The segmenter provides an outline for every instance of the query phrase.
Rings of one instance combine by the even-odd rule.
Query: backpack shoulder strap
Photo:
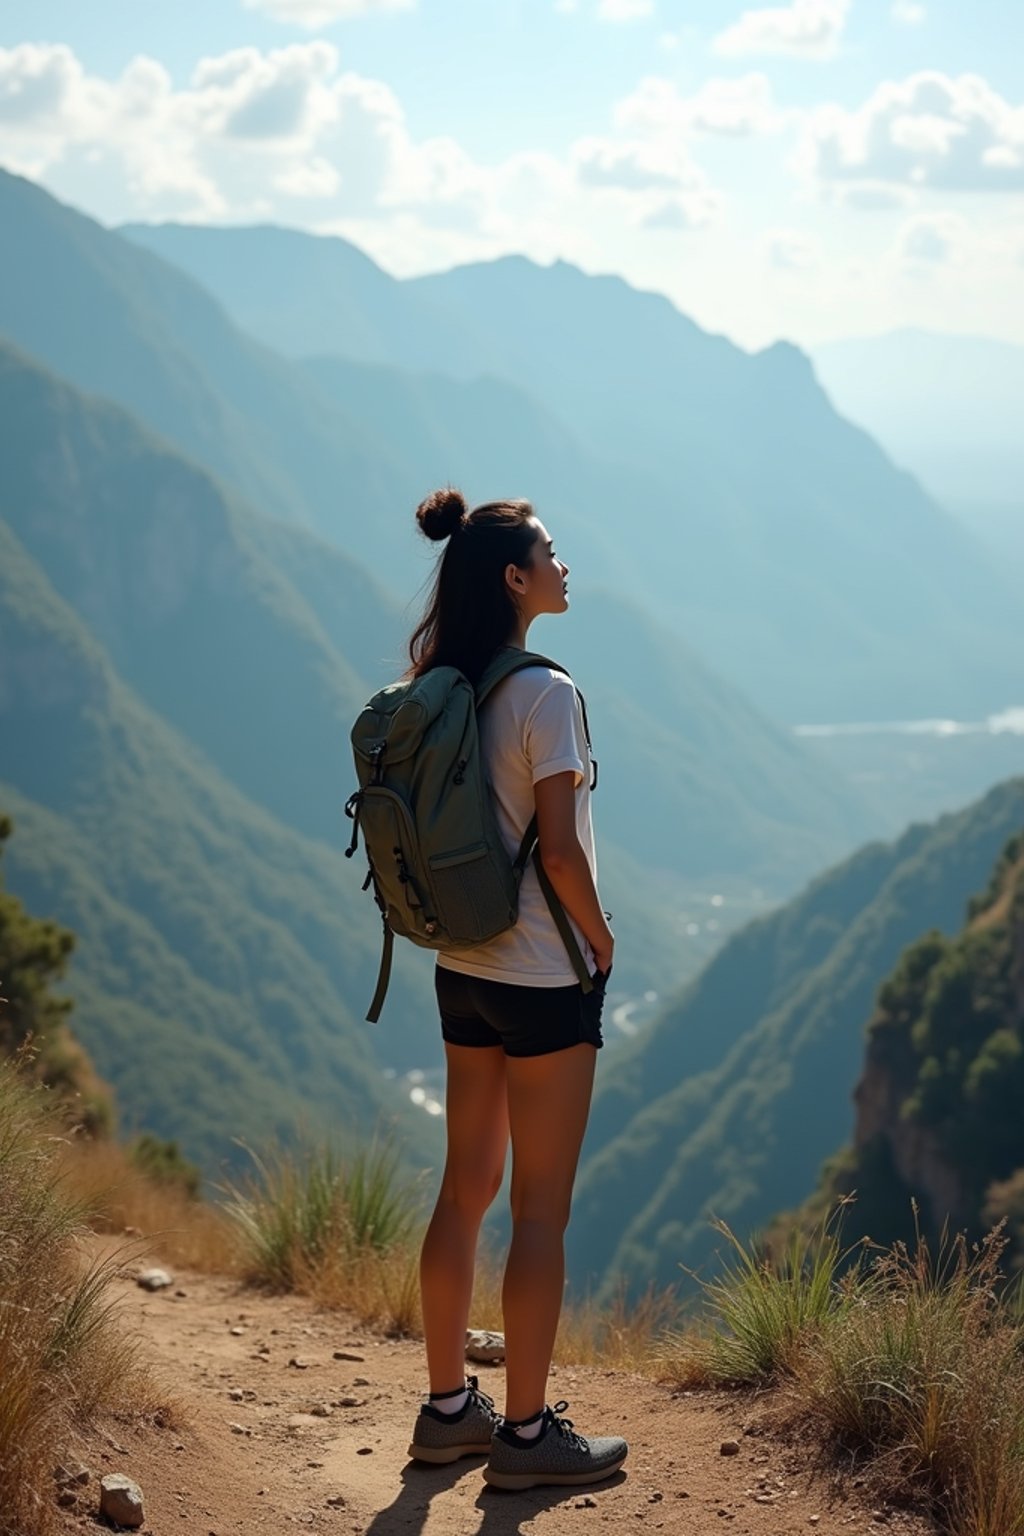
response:
[[[569,672],[563,665],[539,653],[526,652],[511,648],[500,649],[485,669],[475,689],[476,705],[478,709],[497,685],[514,673],[529,667],[544,666],[562,673],[571,679]]]

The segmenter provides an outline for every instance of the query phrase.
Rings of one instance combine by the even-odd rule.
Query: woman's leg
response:
[[[563,1234],[568,1221],[573,1184],[590,1105],[596,1060],[596,1047],[583,1043],[550,1054],[507,1059],[508,1103],[513,1155],[511,1195],[513,1234],[504,1276],[503,1305],[506,1347],[506,1417],[513,1420],[527,1419],[545,1405],[547,1380],[564,1290]]]
[[[446,1163],[439,1196],[422,1248],[420,1270],[423,1318],[431,1392],[440,1393],[462,1388],[465,1378],[465,1337],[472,1291],[477,1241],[482,1218],[501,1186],[509,1134],[504,1050],[499,1046],[474,1047],[446,1044],[447,1072],[446,1110],[448,1147]]]

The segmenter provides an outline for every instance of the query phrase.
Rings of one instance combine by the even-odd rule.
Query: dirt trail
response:
[[[553,1376],[551,1396],[569,1399],[569,1415],[583,1431],[625,1434],[631,1454],[617,1479],[589,1490],[543,1489],[510,1495],[485,1487],[480,1457],[445,1468],[421,1468],[405,1456],[423,1384],[422,1351],[415,1342],[378,1337],[345,1314],[320,1311],[304,1300],[255,1296],[232,1281],[178,1271],[172,1289],[149,1295],[127,1279],[117,1285],[125,1319],[140,1332],[159,1381],[182,1406],[183,1418],[176,1426],[145,1423],[130,1431],[118,1425],[78,1449],[95,1476],[126,1471],[144,1490],[147,1532],[185,1536],[269,1536],[293,1526],[364,1536],[505,1536],[619,1525],[633,1531],[641,1525],[669,1536],[848,1536],[865,1532],[933,1536],[934,1526],[918,1516],[881,1506],[866,1484],[833,1484],[830,1474],[811,1475],[809,1451],[782,1441],[770,1431],[770,1399],[715,1391],[679,1396],[644,1379],[597,1369],[560,1367]],[[83,1494],[83,1512],[63,1515],[65,1532],[95,1529],[96,1482]],[[472,1367],[501,1406],[502,1368]],[[739,1454],[722,1455],[722,1441],[739,1440]]]

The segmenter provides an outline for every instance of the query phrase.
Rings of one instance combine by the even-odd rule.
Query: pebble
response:
[[[333,1352],[333,1359],[338,1360],[360,1363],[364,1363],[365,1356],[352,1352],[338,1349]]]
[[[325,1501],[326,1507],[340,1508],[345,1507],[346,1500],[343,1495],[340,1494],[328,1497]]]
[[[117,1525],[133,1528],[140,1527],[144,1522],[143,1495],[139,1485],[124,1474],[107,1474],[101,1479],[100,1514]]]
[[[370,1447],[361,1447],[357,1449],[357,1455],[366,1455],[373,1454],[373,1449]]]
[[[231,1327],[229,1331],[232,1336],[240,1337],[244,1335],[246,1331],[244,1327],[235,1325]]]
[[[153,1267],[140,1271],[136,1277],[137,1284],[146,1290],[155,1291],[169,1287],[173,1284],[173,1278],[167,1270]]]
[[[288,1361],[288,1366],[298,1369],[308,1369],[310,1362],[304,1358],[299,1356],[291,1356]]]
[[[597,1507],[597,1501],[591,1496],[587,1495],[575,1501],[575,1508],[593,1508]]]
[[[727,1439],[721,1443],[720,1452],[723,1456],[730,1456],[738,1454],[741,1448],[738,1440],[732,1439]]]
[[[353,1379],[353,1387],[366,1387],[370,1385],[369,1380],[361,1376]]]
[[[346,1408],[352,1408],[362,1406],[361,1400],[353,1396],[346,1396],[336,1400],[335,1406]]]

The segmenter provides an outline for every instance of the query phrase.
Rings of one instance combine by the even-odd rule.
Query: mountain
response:
[[[855,1090],[856,1118],[851,1142],[827,1161],[815,1195],[793,1216],[780,1218],[776,1228],[816,1223],[838,1198],[855,1193],[857,1199],[843,1211],[842,1238],[844,1248],[866,1236],[886,1246],[900,1240],[913,1247],[916,1223],[936,1253],[945,1223],[977,1243],[1001,1216],[1009,1216],[1010,1252],[1003,1264],[1024,1268],[1024,1128],[1019,1111],[1024,1087],[1024,830],[1005,845],[986,890],[970,902],[964,927],[952,936],[931,930],[906,949],[883,985],[867,1031],[862,1073]]]
[[[836,414],[804,355],[783,343],[753,356],[702,330],[660,296],[636,291],[617,277],[589,277],[560,261],[548,269],[514,257],[402,282],[389,279],[341,243],[332,251],[321,238],[266,230],[209,230],[165,225],[126,233],[201,277],[240,321],[299,355],[337,347],[350,361],[445,373],[464,383],[498,376],[563,425],[597,467],[602,487],[588,499],[591,527],[622,551],[616,580],[775,716],[789,721],[986,712],[1006,706],[1016,676],[1002,641],[1021,632],[1020,608],[988,554],[861,431]],[[235,301],[231,272],[245,265],[245,300]],[[401,326],[383,324],[388,282]],[[362,305],[370,316],[361,330],[343,318]],[[529,454],[522,459],[522,481],[532,484]],[[448,321],[439,346],[438,314]]]
[[[983,885],[1001,848],[1024,824],[1024,778],[1000,785],[967,810],[910,828],[892,844],[873,843],[813,882],[800,897],[734,935],[698,977],[648,1031],[617,1053],[614,1072],[599,1080],[566,1242],[573,1277],[593,1276],[609,1291],[624,1276],[632,1287],[683,1280],[679,1266],[713,1273],[718,1242],[708,1222],[712,1214],[723,1217],[742,1239],[803,1198],[822,1163],[841,1143],[853,1120],[851,1096],[863,1059],[865,1029],[877,992],[905,947],[930,928],[954,934],[970,894]]]
[[[271,515],[320,529],[342,546],[358,547],[363,538],[385,559],[389,540],[377,534],[401,508],[390,474],[386,441],[369,442],[318,389],[304,370],[275,355],[239,330],[213,298],[178,270],[62,204],[29,181],[0,170],[0,218],[6,234],[0,248],[0,332],[79,388],[114,400]]]
[[[903,329],[874,336],[836,340],[813,348],[815,372],[839,411],[873,434],[902,466],[912,471],[944,505],[1019,507],[1024,499],[1024,450],[1020,430],[1020,403],[1024,396],[1024,346],[991,338]]]
[[[321,1131],[340,1124],[369,1131],[381,1117],[411,1125],[409,1112],[379,1069],[360,1009],[373,973],[372,937],[345,921],[357,898],[342,857],[282,826],[231,787],[198,752],[142,705],[117,675],[104,651],[57,593],[5,523],[0,520],[0,802],[17,829],[6,859],[9,886],[31,910],[52,916],[79,936],[78,952],[69,984],[76,1001],[77,1031],[101,1075],[116,1091],[122,1120],[179,1140],[187,1154],[211,1171],[222,1157],[238,1157],[234,1137],[291,1136],[302,1123]],[[412,1012],[408,984],[399,979],[396,1002]],[[417,1136],[429,1159],[432,1132],[417,1122]]]
[[[7,519],[24,546],[105,648],[120,676],[148,706],[200,749],[222,775],[281,822],[337,850],[344,834],[341,808],[352,772],[346,734],[369,691],[399,670],[401,614],[361,567],[303,530],[266,521],[116,407],[86,397],[0,345],[0,407],[10,427]],[[605,773],[599,803],[607,900],[618,916],[624,953],[619,985],[637,993],[680,984],[706,954],[706,935],[681,937],[684,894],[694,883],[729,880],[781,895],[879,825],[844,784],[638,610],[614,595],[575,596],[572,622],[550,625],[550,648],[563,652],[585,684]],[[388,1066],[426,1066],[437,1042],[423,1043],[417,1011],[400,1010],[380,1042]],[[365,900],[349,917],[370,944],[378,933],[375,908]],[[733,907],[717,916],[731,924]]]

